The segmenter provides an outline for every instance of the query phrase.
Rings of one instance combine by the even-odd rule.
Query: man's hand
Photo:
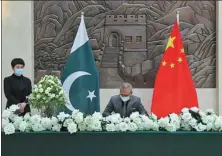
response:
[[[23,102],[22,104],[21,102],[18,106],[20,107],[19,111],[21,112],[19,113],[24,113],[24,108],[25,108],[27,104]]]

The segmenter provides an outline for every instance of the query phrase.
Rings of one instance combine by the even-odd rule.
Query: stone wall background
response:
[[[216,32],[215,34],[216,5],[214,1],[126,1],[107,1],[34,1],[34,34],[35,78],[36,82],[43,74],[51,73],[59,76],[64,66],[70,51],[75,36],[78,28],[79,20],[82,10],[85,14],[85,22],[97,65],[100,72],[100,84],[101,88],[117,88],[122,81],[128,81],[132,83],[134,87],[141,88],[152,88],[157,70],[170,32],[176,16],[176,10],[180,9],[180,27],[185,49],[194,81],[197,88],[215,88],[216,84]],[[146,15],[147,23],[146,27],[147,49],[146,58],[142,62],[136,63],[129,67],[125,68],[123,60],[124,54],[124,50],[119,47],[118,55],[113,53],[114,58],[111,57],[111,54],[107,53],[104,41],[105,29],[106,15],[140,15],[142,14]],[[135,53],[130,59],[136,59]],[[102,66],[102,64],[108,64],[108,66]]]

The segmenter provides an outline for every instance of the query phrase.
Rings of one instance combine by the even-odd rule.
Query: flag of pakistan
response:
[[[95,111],[98,112],[100,111],[99,85],[99,77],[97,68],[95,62],[91,47],[87,33],[84,21],[84,17],[82,13],[81,17],[81,21],[78,29],[77,34],[75,39],[67,62],[64,70],[61,76],[61,81],[63,85],[63,88],[67,96],[68,102],[66,105],[67,109],[71,111],[74,109],[78,109],[82,112],[88,114],[93,114]]]

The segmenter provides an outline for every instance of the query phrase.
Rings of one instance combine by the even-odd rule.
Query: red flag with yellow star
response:
[[[159,117],[164,117],[171,113],[179,114],[184,107],[190,108],[195,106],[198,107],[198,102],[196,90],[193,82],[191,73],[187,62],[185,53],[180,33],[180,31],[177,20],[174,25],[167,44],[164,55],[163,55],[159,69],[156,76],[152,101],[151,111]]]

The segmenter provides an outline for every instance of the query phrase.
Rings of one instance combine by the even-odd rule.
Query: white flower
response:
[[[108,122],[115,123],[113,124],[119,123],[123,120],[122,119],[120,115],[121,114],[116,113],[118,114],[113,114],[109,116],[108,116],[104,119]]]
[[[211,131],[213,127],[213,123],[207,123],[206,127],[207,131]]]
[[[47,81],[53,84],[55,84],[55,82],[51,80],[49,80]]]
[[[32,127],[33,124],[29,121],[26,121],[27,125],[25,131],[27,132],[31,131]]]
[[[9,111],[14,112],[19,109],[19,106],[17,105],[12,105],[9,107]]]
[[[169,114],[169,116],[170,120],[175,121],[179,120],[179,118],[177,114],[173,113],[171,114]]]
[[[143,122],[150,122],[151,121],[148,116],[144,115],[140,115],[141,118]]]
[[[135,118],[139,117],[139,112],[134,112],[130,115],[130,119],[134,120]]]
[[[65,94],[65,93],[62,89],[59,93],[59,95]]]
[[[215,114],[214,110],[212,109],[207,109],[206,112],[206,114]]]
[[[45,94],[49,94],[49,90],[47,88],[45,91]]]
[[[193,118],[188,122],[189,124],[189,125],[193,127],[193,128],[197,126],[197,120]]]
[[[12,113],[11,111],[7,109],[8,110],[4,110],[2,114],[2,118],[7,119],[9,118]]]
[[[41,120],[41,116],[36,114],[32,116],[31,116],[30,120],[32,124],[40,124]]]
[[[125,121],[123,122],[130,123],[130,121],[131,121],[129,117],[127,117],[123,119]]]
[[[14,118],[14,123],[13,123],[16,130],[20,129],[19,128],[20,123],[23,121],[23,118],[18,116]]]
[[[177,128],[176,125],[172,124],[173,123],[168,123],[165,128],[167,131],[171,132],[175,132]]]
[[[181,123],[181,127],[183,130],[190,131],[191,129],[190,125],[189,124],[182,121]]]
[[[115,126],[112,122],[111,124],[107,124],[106,127],[106,131],[110,131],[113,132],[117,129],[115,129]]]
[[[199,113],[200,116],[203,123],[207,124],[207,120],[206,116],[207,116],[204,112],[200,110]]]
[[[139,130],[143,130],[143,128],[142,119],[139,117],[135,118],[133,121],[137,126]]]
[[[12,113],[9,118],[12,122],[14,122],[16,117],[18,117],[18,115],[17,115],[13,113]]]
[[[84,120],[84,122],[86,125],[90,125],[91,121],[92,121],[91,116],[87,116]]]
[[[174,113],[169,115],[170,121],[170,123],[176,126],[176,129],[179,129],[180,127],[180,119],[177,114]]]
[[[7,118],[5,119],[4,117],[2,120],[2,128],[4,129],[5,126],[9,123],[9,119]]]
[[[199,109],[200,108],[195,107],[191,107],[193,108],[190,108],[190,110],[196,113],[198,113]]]
[[[100,112],[94,112],[92,116],[94,118],[92,119],[102,120],[103,117],[102,116]]]
[[[50,119],[50,118],[45,117],[47,118],[42,118],[41,121],[41,123],[44,129],[50,130],[52,127],[52,123]]]
[[[196,127],[193,127],[198,131],[203,131],[207,129],[207,126],[202,124],[203,123],[199,123]]]
[[[159,126],[163,128],[165,128],[169,123],[169,118],[167,117],[163,117],[165,118],[160,118],[158,121]]]
[[[70,132],[71,134],[77,132],[77,125],[73,122],[71,124],[70,122],[67,128],[69,133]]]
[[[51,120],[51,124],[54,125],[58,124],[58,119],[56,117],[52,117]]]
[[[59,121],[63,122],[66,117],[67,119],[70,115],[63,112],[60,112],[58,116],[57,114],[57,119],[58,117]]]
[[[75,116],[79,111],[78,109],[74,109],[71,116],[72,116],[73,120]]]
[[[78,129],[81,131],[85,131],[86,129],[86,124],[83,122],[82,122],[78,124]]]
[[[38,88],[35,88],[34,91],[36,94],[38,92]]]
[[[137,124],[130,122],[128,125],[128,130],[131,131],[136,131],[138,129]]]
[[[151,113],[150,119],[154,120],[152,121],[157,121],[157,116],[153,113]]]
[[[207,115],[206,118],[206,122],[209,123],[213,123],[215,121],[216,117],[215,115]]]
[[[92,121],[92,123],[90,125],[92,131],[102,131],[101,122],[102,121],[97,120],[96,120]]]
[[[15,128],[13,124],[11,123],[7,123],[9,124],[5,125],[4,129],[4,133],[7,135],[9,135],[15,133]]]
[[[43,93],[43,89],[41,87],[39,90],[40,93]]]
[[[50,97],[50,98],[54,98],[55,96],[55,94],[51,94]]]
[[[217,117],[214,123],[214,127],[213,125],[214,129],[215,130],[220,131],[218,130],[222,129],[222,119],[219,117]]]
[[[39,94],[37,94],[36,98],[37,96],[37,99],[40,99],[41,95]]]
[[[128,130],[128,124],[124,122],[122,122],[118,124],[118,130],[124,132]]]
[[[57,131],[58,133],[61,129],[62,125],[60,124],[53,124],[52,131]]]
[[[199,110],[199,115],[202,117],[207,115],[201,110]]]
[[[182,114],[181,117],[185,122],[187,122],[192,119],[192,117],[190,113],[188,112],[186,112]]]
[[[19,130],[23,132],[25,131],[28,125],[26,121],[22,121],[19,126]]]
[[[159,131],[159,126],[157,122],[153,122],[152,126],[152,130],[157,131]]]
[[[154,121],[148,118],[148,120],[144,121],[142,125],[143,126],[143,130],[148,130],[153,129],[154,126],[155,128]],[[156,125],[158,125],[157,123]]]
[[[135,118],[133,120],[134,124],[135,122],[138,126],[139,125],[142,123],[142,119],[139,117]]]
[[[30,117],[30,113],[26,113],[24,117],[25,122],[26,121],[30,120],[31,116]]]
[[[84,117],[83,119],[83,113],[79,112],[77,113],[76,114],[74,117],[75,122],[78,124],[82,122],[83,122]]]
[[[69,124],[73,123],[73,119],[70,118],[65,120],[63,125],[64,127],[68,127]]]
[[[189,109],[187,108],[183,108],[182,111],[182,113],[189,113]]]
[[[45,130],[41,124],[39,123],[34,124],[32,126],[32,130],[36,132]]]

